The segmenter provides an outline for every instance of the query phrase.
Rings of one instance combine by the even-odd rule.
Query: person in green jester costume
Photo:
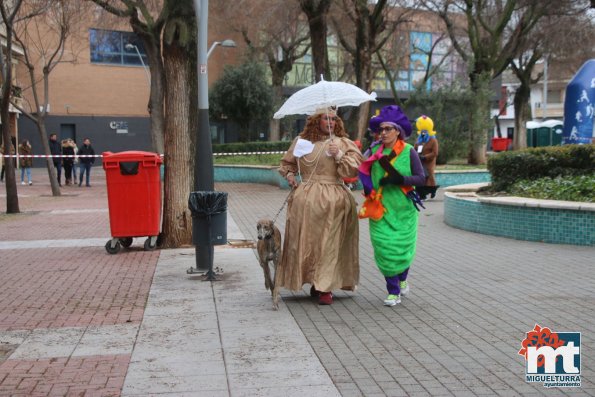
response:
[[[415,255],[416,249],[418,218],[418,205],[422,205],[413,187],[425,184],[425,178],[422,165],[418,155],[411,145],[404,143],[413,130],[407,117],[397,105],[383,107],[379,115],[370,120],[370,127],[378,127],[381,143],[372,149],[372,155],[362,163],[359,169],[367,200],[375,200],[381,210],[374,215],[366,213],[366,203],[359,214],[360,218],[370,217],[369,229],[376,263],[386,280],[388,295],[383,304],[393,306],[401,302],[401,297],[409,293],[409,286],[407,280],[408,272]]]

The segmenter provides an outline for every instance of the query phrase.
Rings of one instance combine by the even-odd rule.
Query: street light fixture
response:
[[[135,49],[137,54],[140,59],[142,65],[146,75],[149,87],[150,87],[151,84],[150,79],[150,75],[145,64],[142,56],[137,46],[133,44],[129,43],[125,45],[126,50],[131,51],[129,50]]]
[[[237,47],[236,42],[230,39],[226,39],[221,42],[217,41],[213,42],[207,53],[207,59],[209,58],[211,54],[214,50],[216,46],[220,45],[222,47]]]

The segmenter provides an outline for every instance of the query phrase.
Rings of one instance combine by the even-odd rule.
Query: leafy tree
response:
[[[469,164],[478,164],[485,163],[487,130],[488,130],[490,101],[489,88],[490,82],[507,68],[518,53],[523,39],[535,26],[540,19],[557,6],[557,3],[544,2],[537,0],[499,0],[487,2],[482,0],[426,0],[425,3],[443,19],[455,49],[468,65],[470,86],[474,94],[474,102],[469,112],[470,122],[470,145],[468,159]]]
[[[283,99],[283,84],[288,73],[292,70],[294,63],[305,55],[310,48],[308,27],[303,21],[298,3],[281,0],[273,0],[265,2],[248,0],[240,0],[233,3],[221,2],[216,5],[220,10],[220,19],[224,21],[235,19],[236,23],[230,28],[238,31],[242,36],[249,49],[248,58],[256,60],[264,58],[270,69],[275,108],[281,106]],[[280,140],[280,119],[271,119],[270,124],[270,141],[276,141]],[[239,7],[243,11],[240,17],[237,11]]]
[[[374,77],[374,73],[372,61],[373,55],[379,51],[389,41],[399,24],[404,23],[410,11],[404,8],[397,9],[395,1],[390,3],[386,0],[378,0],[372,7],[367,0],[342,0],[337,2],[333,14],[333,25],[342,46],[350,55],[355,76],[355,82],[358,87],[367,92],[371,90],[372,81]],[[359,108],[357,127],[358,134],[357,139],[362,139],[369,119],[370,102],[364,102]]]
[[[472,102],[472,92],[468,89],[449,87],[430,92],[419,90],[414,91],[406,103],[406,110],[411,119],[415,119],[423,114],[429,115],[434,123],[440,148],[437,164],[444,164],[453,159],[465,158],[468,147],[468,119],[466,115]],[[415,131],[411,136],[416,139]]]
[[[271,116],[273,103],[272,89],[267,81],[263,65],[250,61],[236,67],[232,66],[226,67],[221,78],[211,87],[209,100],[211,116],[216,119],[225,114],[229,119],[238,123],[242,129],[241,136],[242,141],[250,140],[249,128],[252,122],[266,120]]]
[[[581,46],[575,44],[589,42],[593,31],[593,21],[585,11],[590,7],[588,1],[559,1],[556,9],[553,14],[542,18],[534,30],[523,38],[519,52],[510,66],[512,71],[520,83],[515,91],[513,101],[515,115],[513,145],[514,150],[526,148],[526,121],[531,118],[529,104],[531,86],[538,83],[544,76],[544,72],[536,73],[536,66],[539,60],[556,65],[565,65],[569,71],[574,71],[586,60],[593,57],[594,51],[592,46]],[[562,69],[558,68],[558,74],[564,74]]]

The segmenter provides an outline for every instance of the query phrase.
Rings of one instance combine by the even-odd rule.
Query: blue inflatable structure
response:
[[[584,64],[575,75],[566,88],[566,94],[564,106],[564,126],[562,144],[589,144],[593,142],[595,133],[594,128],[595,114],[595,59],[591,59]]]

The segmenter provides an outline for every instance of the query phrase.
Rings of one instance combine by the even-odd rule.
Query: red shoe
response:
[[[310,291],[310,296],[313,297],[319,297],[321,293],[319,292],[321,291],[316,290],[314,285],[312,285]]]
[[[319,298],[319,305],[331,305],[333,302],[333,296],[331,292],[321,292]]]

